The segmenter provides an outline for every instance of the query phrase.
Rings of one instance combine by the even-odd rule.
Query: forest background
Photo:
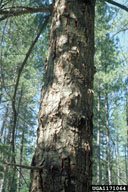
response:
[[[1,18],[0,19],[0,191],[5,192],[11,191],[16,192],[24,192],[29,191],[30,179],[30,170],[25,169],[18,167],[9,166],[9,163],[16,163],[20,165],[30,166],[36,143],[36,130],[38,126],[38,113],[40,106],[40,102],[41,90],[43,82],[43,75],[45,71],[48,46],[49,33],[50,29],[49,25],[42,24],[45,13],[40,13],[26,14],[22,16],[13,16],[4,18],[0,12]],[[128,185],[128,43],[128,27],[127,12],[103,1],[97,1],[96,6],[95,29],[95,61],[96,71],[94,82],[94,119],[93,160],[93,184],[99,184]],[[1,1],[1,5],[0,11],[2,8],[19,6],[38,7],[52,3],[49,1],[34,0],[28,1],[18,0],[16,1]],[[128,7],[128,1],[117,1]],[[12,180],[14,181],[12,190]]]

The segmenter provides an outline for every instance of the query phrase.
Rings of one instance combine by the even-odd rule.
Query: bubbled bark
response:
[[[43,163],[43,170],[33,170],[31,174],[32,181],[31,184],[31,192],[89,192],[89,185],[91,184],[92,174],[92,138],[93,130],[92,119],[93,115],[92,111],[93,99],[93,85],[94,67],[93,63],[94,51],[94,0],[55,0],[54,8],[53,12],[48,55],[48,62],[46,65],[46,71],[44,79],[44,85],[42,89],[42,94],[41,109],[39,115],[39,126],[37,132],[37,144],[32,163],[33,167]]]

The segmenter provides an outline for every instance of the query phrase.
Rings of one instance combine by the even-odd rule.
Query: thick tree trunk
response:
[[[46,67],[45,83],[42,89],[42,96],[41,109],[39,115],[39,126],[37,132],[37,144],[35,154],[33,158],[32,165],[44,164],[43,170],[37,171],[33,170],[31,174],[32,181],[31,186],[31,192],[89,192],[89,185],[91,184],[92,176],[92,138],[93,130],[92,119],[93,115],[92,111],[93,99],[93,85],[94,67],[93,63],[94,51],[94,0],[82,1],[84,0],[55,0],[54,8],[52,18],[52,22],[50,38],[50,44],[48,58],[48,63]]]

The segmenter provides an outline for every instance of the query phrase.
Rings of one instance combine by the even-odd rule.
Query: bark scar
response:
[[[89,143],[84,143],[84,147],[85,151],[90,151],[90,147]]]

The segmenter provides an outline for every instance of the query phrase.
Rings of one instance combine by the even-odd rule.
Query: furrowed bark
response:
[[[41,109],[39,115],[39,126],[37,132],[37,144],[35,154],[32,162],[32,166],[35,166],[41,162],[44,161],[44,166],[42,170],[32,170],[31,175],[32,180],[30,192],[59,192],[63,191],[68,192],[89,192],[89,185],[91,184],[92,176],[92,138],[93,130],[92,119],[93,115],[92,111],[93,99],[93,77],[95,72],[93,59],[94,55],[94,1],[92,0],[85,1],[81,0],[55,0],[54,8],[53,12],[50,39],[50,44],[48,54],[48,62],[46,65],[46,73],[44,79],[44,85],[42,88],[42,94]]]

